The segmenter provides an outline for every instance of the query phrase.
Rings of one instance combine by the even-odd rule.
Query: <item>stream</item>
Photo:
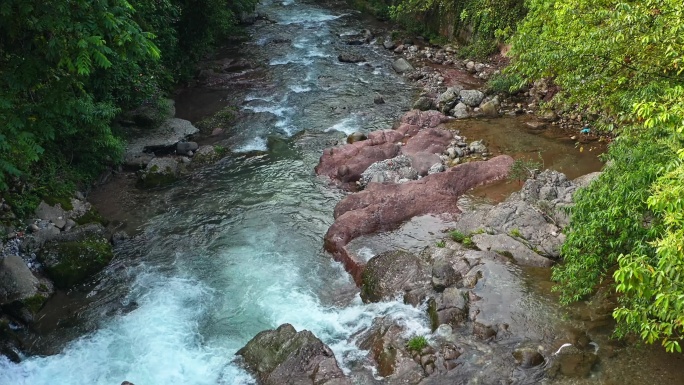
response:
[[[248,28],[249,42],[217,52],[216,64],[240,58],[256,65],[234,69],[226,82],[185,88],[176,98],[177,116],[195,122],[228,106],[238,105],[238,120],[217,143],[231,150],[231,155],[171,187],[151,192],[94,193],[93,200],[104,215],[127,222],[127,231],[136,235],[116,249],[116,259],[86,291],[58,294],[45,308],[30,355],[17,365],[0,358],[0,385],[112,385],[127,380],[139,385],[183,384],[187,385],[254,384],[254,379],[234,362],[234,353],[260,331],[290,322],[297,330],[308,329],[332,348],[342,368],[359,383],[368,376],[354,376],[364,369],[366,352],[359,350],[353,340],[379,316],[395,319],[412,334],[430,334],[425,309],[392,302],[364,305],[349,275],[321,249],[323,236],[333,220],[331,211],[344,194],[312,172],[323,149],[355,132],[389,128],[416,97],[417,90],[391,69],[392,53],[377,45],[347,46],[344,37],[359,33],[368,23],[352,11],[326,9],[313,2],[264,0],[258,9],[275,23],[260,21]],[[573,142],[553,136],[526,133],[525,148],[511,151],[540,154],[547,165],[576,176],[601,168],[595,154],[577,151]],[[645,384],[634,365],[660,371],[660,383],[677,383],[678,374],[662,369],[680,362],[645,349],[620,354],[616,371],[626,383]],[[489,142],[523,132],[524,118],[506,117],[487,128],[460,128],[471,140],[484,138]],[[547,306],[558,309],[548,291],[548,271],[516,271],[518,286]],[[430,225],[417,221],[403,229],[414,234],[410,247],[418,249],[434,242],[442,234],[420,230]],[[344,51],[363,55],[368,62],[359,64],[340,63],[336,57]],[[126,179],[111,182],[113,191],[131,184]],[[510,153],[503,141],[494,151]],[[384,97],[385,104],[374,104],[377,95]],[[389,236],[394,243],[402,236]]]

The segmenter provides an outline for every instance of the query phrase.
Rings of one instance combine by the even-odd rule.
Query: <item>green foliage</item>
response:
[[[443,248],[447,245],[446,244],[444,241],[438,241],[436,244],[437,247],[439,248]]]
[[[521,232],[518,228],[514,228],[510,230],[510,234],[512,237],[523,238],[523,236]]]
[[[429,345],[429,344],[426,337],[424,336],[414,336],[407,342],[406,346],[409,351],[418,352],[419,352],[423,349]]]
[[[491,92],[498,93],[502,93],[512,95],[518,93],[521,89],[524,81],[520,75],[514,74],[510,74],[506,72],[504,73],[500,73],[493,76],[489,79],[487,83],[487,87]]]
[[[545,77],[552,78],[561,90],[553,102],[558,106],[577,108],[602,116],[594,127],[622,134],[609,149],[608,158],[613,162],[595,183],[577,193],[567,240],[561,251],[565,264],[556,266],[553,273],[563,302],[578,300],[593,292],[594,287],[612,274],[616,290],[620,292],[620,306],[613,314],[618,321],[618,334],[636,333],[649,343],[661,341],[668,351],[681,351],[684,300],[682,266],[684,243],[682,228],[682,185],[684,173],[681,160],[684,126],[684,23],[684,3],[676,0],[648,0],[637,2],[613,0],[529,0],[530,12],[512,40],[513,70],[527,82]]]
[[[449,233],[449,234],[451,238],[453,241],[461,243],[466,237],[466,235],[458,231],[455,230]]]
[[[155,101],[184,74],[220,39],[235,30],[237,13],[253,9],[255,0],[158,0],[154,1],[130,0],[57,0],[48,2],[33,0],[5,0],[0,5],[0,128],[0,191],[19,217],[31,212],[41,198],[53,195],[60,196],[96,176],[106,167],[121,161],[123,142],[111,129],[111,121],[121,111],[134,108],[145,102]]]
[[[470,236],[463,238],[462,244],[466,247],[472,249],[477,249],[477,247],[472,239],[472,237]]]
[[[543,169],[543,163],[525,158],[520,158],[515,160],[511,167],[509,172],[508,179],[518,181],[521,183],[526,180],[534,177],[536,172]],[[541,159],[541,154],[538,154],[539,159]]]

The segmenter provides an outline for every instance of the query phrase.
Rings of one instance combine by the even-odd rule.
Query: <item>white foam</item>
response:
[[[267,151],[268,147],[267,140],[261,137],[257,137],[252,139],[246,143],[239,146],[233,148],[233,151],[239,153],[245,153],[255,151]]]
[[[251,111],[257,113],[269,113],[279,117],[285,116],[285,113],[291,111],[291,108],[287,107],[279,106],[251,106],[243,106],[241,109]]]
[[[287,56],[283,58],[278,58],[272,59],[269,63],[269,65],[275,66],[276,65],[299,64],[306,65],[311,65],[314,61],[308,58],[300,57],[295,58],[288,55],[289,56]]]
[[[348,117],[350,118],[346,118],[323,131],[327,132],[334,131],[338,131],[349,135],[359,130],[359,125],[358,127],[357,119],[353,117]]]
[[[110,320],[107,325],[95,332],[72,343],[59,355],[44,357],[31,357],[16,365],[6,360],[0,360],[0,384],[26,385],[79,384],[108,385],[120,383],[125,380],[141,384],[172,384],[213,385],[229,379],[233,384],[250,384],[254,382],[247,373],[227,362],[237,349],[204,344],[199,333],[198,320],[202,318],[213,300],[215,294],[197,281],[151,274],[141,274],[133,286],[133,296],[139,307],[127,314]]]
[[[292,92],[299,93],[307,92],[311,91],[311,88],[310,87],[297,84],[295,85],[289,85],[288,87]]]

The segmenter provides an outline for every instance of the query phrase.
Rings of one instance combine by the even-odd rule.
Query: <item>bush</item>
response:
[[[423,349],[429,345],[429,344],[426,337],[424,336],[414,336],[407,342],[406,346],[409,351],[418,352],[422,351]]]

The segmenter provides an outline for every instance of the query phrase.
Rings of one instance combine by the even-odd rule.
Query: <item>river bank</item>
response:
[[[256,24],[253,32],[262,34],[241,53],[259,64],[251,72],[239,65],[218,73],[231,81],[224,83],[211,81],[180,95],[177,116],[188,117],[203,94],[216,104],[206,110],[207,114],[238,101],[240,115],[231,131],[207,139],[207,144],[221,146],[232,151],[226,158],[196,171],[170,187],[146,192],[131,189],[137,178],[121,175],[112,183],[121,184],[121,191],[109,185],[99,204],[105,214],[128,224],[134,237],[118,245],[115,263],[98,276],[97,285],[69,295],[82,298],[84,302],[67,310],[75,316],[38,342],[37,352],[62,354],[52,357],[27,359],[22,367],[3,364],[3,375],[17,383],[43,383],[53,374],[66,383],[108,383],[128,380],[140,384],[182,380],[188,383],[251,383],[251,377],[231,361],[233,354],[258,332],[288,322],[298,329],[309,329],[329,345],[344,369],[371,383],[382,381],[363,368],[367,362],[365,351],[356,344],[358,334],[371,330],[379,317],[400,320],[409,333],[428,335],[431,329],[424,310],[393,301],[362,305],[355,286],[321,248],[323,235],[332,223],[332,208],[344,194],[310,172],[326,146],[343,140],[352,132],[389,128],[414,98],[414,92],[388,65],[395,58],[377,45],[358,46],[371,65],[340,63],[337,56],[349,49],[346,36],[357,35],[364,25],[356,19],[308,4],[272,4],[264,4],[274,23]],[[79,357],[87,357],[94,367],[77,375],[64,372],[79,366]],[[237,90],[231,88],[236,72],[250,80]],[[419,248],[437,241],[433,233],[413,246]],[[548,284],[542,279],[529,282],[532,286]],[[376,96],[382,96],[385,104],[375,104]],[[477,344],[484,351],[491,348],[487,343]],[[405,245],[403,234],[394,238]],[[449,242],[448,250],[459,247]]]

